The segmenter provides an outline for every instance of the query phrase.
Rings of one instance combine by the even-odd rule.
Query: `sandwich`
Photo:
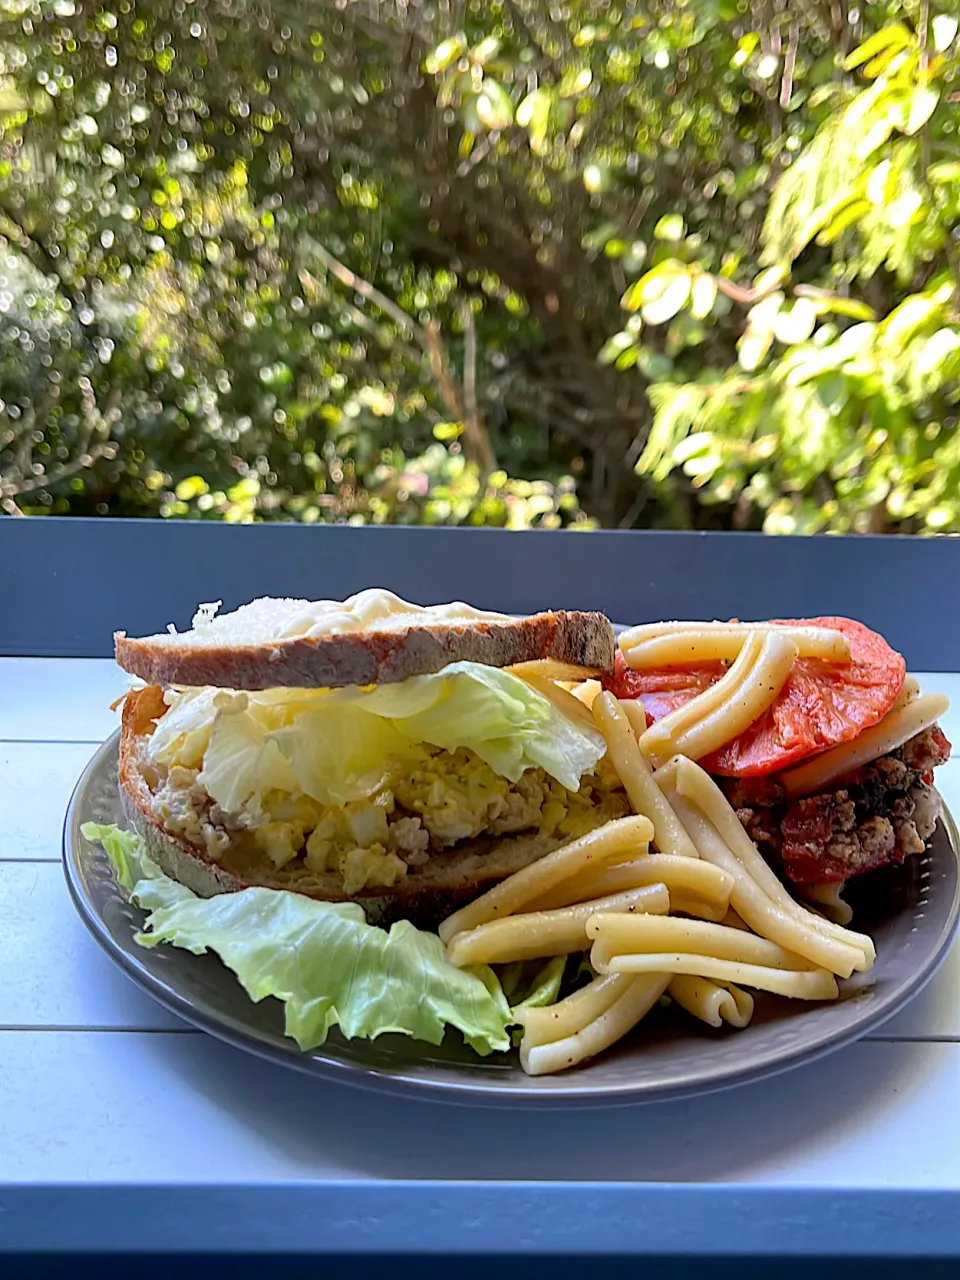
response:
[[[611,623],[599,613],[554,612],[518,619],[457,603],[426,608],[374,588],[337,603],[262,598],[224,615],[214,606],[200,607],[190,630],[137,638],[115,635],[117,663],[141,683],[124,698],[118,780],[125,816],[163,872],[203,897],[253,886],[287,889],[327,902],[358,902],[372,925],[402,919],[428,927],[482,890],[568,841],[631,811],[616,774],[605,762],[605,743],[587,708],[558,683],[613,675],[615,642]]]
[[[939,722],[949,705],[940,693],[922,693],[901,656],[864,624],[836,617],[749,623],[652,623],[615,633],[603,614],[566,611],[518,618],[457,603],[421,607],[377,588],[338,602],[262,598],[224,615],[218,603],[200,607],[188,632],[114,638],[117,662],[134,680],[123,700],[117,781],[127,829],[85,824],[84,837],[102,843],[124,892],[148,914],[139,943],[216,952],[255,1002],[271,995],[284,1003],[286,1031],[304,1051],[322,1044],[334,1026],[348,1039],[398,1033],[438,1045],[451,1026],[481,1055],[519,1044],[522,1068],[535,1074],[568,1069],[610,1046],[665,1000],[713,1026],[749,1024],[755,989],[801,1000],[839,998],[838,981],[869,970],[877,955],[871,938],[842,928],[853,913],[839,892],[848,880],[909,860],[926,848],[942,811],[933,773],[951,754]]]

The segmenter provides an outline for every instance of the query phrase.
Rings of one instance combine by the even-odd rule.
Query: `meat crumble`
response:
[[[936,825],[940,810],[940,798],[932,786],[934,768],[948,760],[951,746],[938,726],[932,726],[908,741],[901,748],[862,767],[832,789],[816,795],[789,801],[780,785],[773,778],[718,779],[746,832],[771,861],[780,865],[786,877],[797,884],[834,883],[922,852]]]

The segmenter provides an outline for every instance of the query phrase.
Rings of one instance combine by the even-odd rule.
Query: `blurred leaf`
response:
[[[816,244],[823,246],[830,245],[849,227],[855,225],[865,213],[870,211],[871,206],[869,201],[855,199],[846,205],[827,225],[816,238]]]
[[[747,371],[752,371],[758,368],[769,351],[773,340],[773,330],[748,329],[737,344],[740,366]]]
[[[704,273],[694,277],[691,288],[691,313],[694,318],[702,320],[709,316],[717,299],[718,287],[713,276]]]
[[[869,305],[857,299],[837,297],[816,298],[813,303],[818,313],[829,313],[845,316],[853,319],[869,321],[875,319],[875,313]]]
[[[491,130],[501,130],[507,128],[513,121],[513,106],[509,95],[495,79],[484,77],[480,93],[476,101],[476,109],[480,122]]]
[[[957,35],[960,20],[954,15],[940,14],[933,17],[931,24],[934,40],[934,47],[938,52],[943,53],[951,46]]]
[[[844,70],[851,70],[864,64],[884,50],[905,48],[914,42],[912,33],[900,23],[892,23],[871,36],[849,55],[844,62]]]
[[[181,501],[187,502],[209,492],[209,487],[206,481],[200,476],[195,475],[182,480],[176,485],[175,492],[177,498]]]
[[[425,60],[425,69],[430,74],[436,74],[446,69],[464,53],[467,47],[466,36],[462,32],[441,42]]]
[[[670,276],[662,280],[657,289],[647,291],[648,300],[643,304],[641,313],[645,322],[654,325],[662,324],[674,317],[688,301],[691,291],[690,275],[684,273]]]
[[[802,297],[796,300],[791,307],[780,310],[774,318],[772,327],[774,335],[778,341],[787,344],[796,344],[806,341],[813,332],[817,318],[817,310],[812,301]]]
[[[589,67],[569,67],[565,71],[556,90],[561,98],[575,97],[585,92],[591,85],[593,78],[593,74]]]
[[[622,297],[622,305],[629,310],[642,309],[643,318],[647,323],[660,324],[670,319],[686,304],[691,292],[690,274],[686,265],[674,259],[669,259],[654,267],[631,286]]]
[[[686,230],[683,216],[672,212],[660,218],[654,229],[655,238],[670,242],[676,242],[682,239]]]
[[[936,183],[947,183],[960,182],[960,161],[947,161],[932,165],[927,172],[929,179]]]
[[[929,86],[922,85],[915,88],[910,97],[907,118],[902,130],[909,136],[915,134],[928,122],[939,102],[939,91]]]
[[[613,363],[622,353],[634,346],[634,337],[630,333],[620,332],[608,339],[598,354],[599,361],[603,364]]]
[[[459,422],[442,422],[434,425],[432,429],[432,433],[435,439],[442,442],[446,442],[458,439],[463,433],[463,424]]]
[[[603,249],[607,243],[617,235],[619,230],[619,223],[608,221],[581,238],[581,246],[588,251],[595,251]]]

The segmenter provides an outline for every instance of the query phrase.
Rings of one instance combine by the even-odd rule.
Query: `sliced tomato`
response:
[[[841,631],[849,640],[852,662],[838,665],[817,659],[798,659],[773,706],[745,732],[700,762],[710,773],[728,776],[765,776],[782,770],[810,756],[851,739],[879,721],[888,712],[899,695],[905,678],[905,660],[879,635],[858,622],[837,616],[802,620],[776,620],[771,624],[816,626]],[[693,666],[631,671],[618,651],[614,675],[605,684],[617,697],[641,699],[650,721],[655,722],[711,686],[729,669],[718,661]]]

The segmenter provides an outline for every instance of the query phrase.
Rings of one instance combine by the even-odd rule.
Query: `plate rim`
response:
[[[880,1008],[865,1006],[861,1014],[820,1034],[809,1046],[799,1045],[785,1052],[772,1048],[759,1060],[747,1060],[695,1081],[632,1085],[629,1080],[578,1085],[576,1073],[553,1075],[549,1088],[517,1087],[508,1081],[471,1079],[468,1070],[463,1078],[431,1079],[417,1074],[416,1063],[398,1071],[357,1063],[326,1052],[325,1045],[305,1053],[291,1039],[281,1044],[266,1041],[242,1023],[203,1009],[165,980],[140,964],[119,944],[83,889],[81,871],[81,809],[89,786],[105,762],[118,752],[120,733],[117,729],[94,751],[73,788],[63,819],[61,863],[70,896],[81,920],[105,954],[145,993],[193,1028],[255,1056],[311,1076],[366,1091],[453,1105],[506,1109],[521,1107],[555,1110],[614,1108],[680,1100],[723,1092],[766,1080],[816,1061],[859,1040],[891,1019],[926,988],[945,960],[960,929],[960,829],[941,796],[941,824],[953,857],[953,897],[938,935],[914,977],[894,992]]]

